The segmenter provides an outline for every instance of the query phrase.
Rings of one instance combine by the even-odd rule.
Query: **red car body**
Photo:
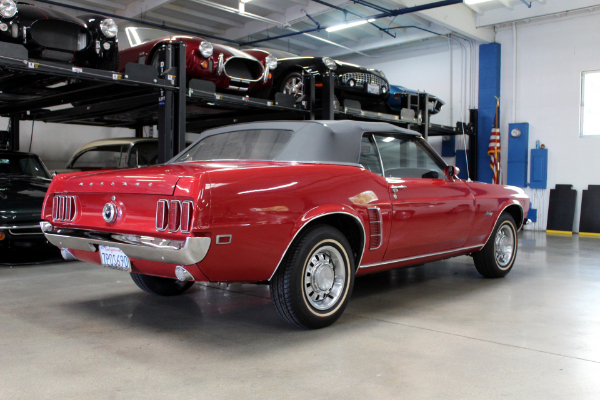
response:
[[[332,142],[330,136],[344,137],[344,130],[360,130],[357,134],[334,144],[341,153],[351,148],[349,158],[356,157],[355,163],[346,162],[342,155],[318,155],[314,148],[316,161],[303,160],[304,147],[292,142],[281,154],[291,152],[299,161],[224,160],[189,162],[171,162],[164,165],[124,171],[64,174],[55,177],[48,191],[42,214],[48,239],[57,246],[67,248],[77,259],[95,264],[103,264],[96,245],[109,243],[122,249],[131,259],[131,271],[135,273],[176,279],[176,266],[183,266],[193,277],[193,281],[216,282],[266,282],[271,280],[297,237],[316,222],[336,225],[352,245],[356,275],[429,262],[480,251],[486,245],[501,214],[511,214],[519,230],[524,222],[524,212],[529,206],[529,199],[520,188],[464,181],[454,177],[420,178],[392,178],[378,175],[359,163],[355,145],[348,142],[361,138],[361,132],[383,132],[387,135],[403,135],[411,132],[386,124],[349,121],[302,122],[241,124],[212,131],[263,129],[268,126],[294,130],[293,140]],[[193,213],[189,233],[182,233],[183,227],[174,232],[159,229],[158,203],[163,200],[193,201]],[[155,238],[153,244],[170,243],[181,252],[194,239],[197,246],[204,247],[195,263],[171,257],[177,250],[157,255],[130,250],[142,237]],[[73,217],[72,221],[57,219],[55,196],[73,196],[72,211],[62,213]],[[115,222],[104,222],[103,206],[114,203],[118,212]],[[305,130],[316,126],[320,132],[313,139]],[[211,135],[210,131],[203,134],[199,142]],[[328,145],[315,143],[319,149]]]
[[[268,52],[261,50],[239,50],[228,46],[213,44],[213,54],[208,57],[203,57],[199,49],[200,44],[206,40],[201,38],[188,36],[166,36],[143,43],[120,51],[119,71],[124,73],[126,64],[131,63],[140,63],[152,65],[153,58],[157,52],[163,45],[173,42],[186,42],[186,68],[187,78],[212,81],[218,89],[248,92],[262,91],[270,88],[273,82],[272,74],[265,59],[269,56]],[[221,70],[218,65],[222,65]]]

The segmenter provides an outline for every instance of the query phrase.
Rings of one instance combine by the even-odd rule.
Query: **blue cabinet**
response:
[[[548,149],[531,149],[530,179],[530,187],[533,189],[547,189],[547,180],[548,158]]]
[[[529,137],[529,123],[516,123],[514,124],[509,124],[509,138],[507,168],[507,184],[510,185],[525,188],[527,184]]]

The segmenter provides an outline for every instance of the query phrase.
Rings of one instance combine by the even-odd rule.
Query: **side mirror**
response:
[[[51,177],[54,177],[58,175],[58,172],[57,171],[53,171],[51,175]]]
[[[458,167],[454,166],[446,166],[444,169],[444,174],[448,179],[452,179],[460,173],[460,169]]]

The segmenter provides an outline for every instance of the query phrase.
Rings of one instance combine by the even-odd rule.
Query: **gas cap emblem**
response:
[[[115,221],[117,217],[117,208],[115,204],[113,203],[106,203],[103,209],[103,216],[104,220],[108,223],[111,223]]]

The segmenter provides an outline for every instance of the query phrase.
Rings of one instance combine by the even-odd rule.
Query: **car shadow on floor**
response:
[[[55,247],[44,246],[44,247],[37,248],[10,250],[3,250],[0,259],[0,266],[13,266],[36,265],[60,262],[64,262],[59,249]]]

